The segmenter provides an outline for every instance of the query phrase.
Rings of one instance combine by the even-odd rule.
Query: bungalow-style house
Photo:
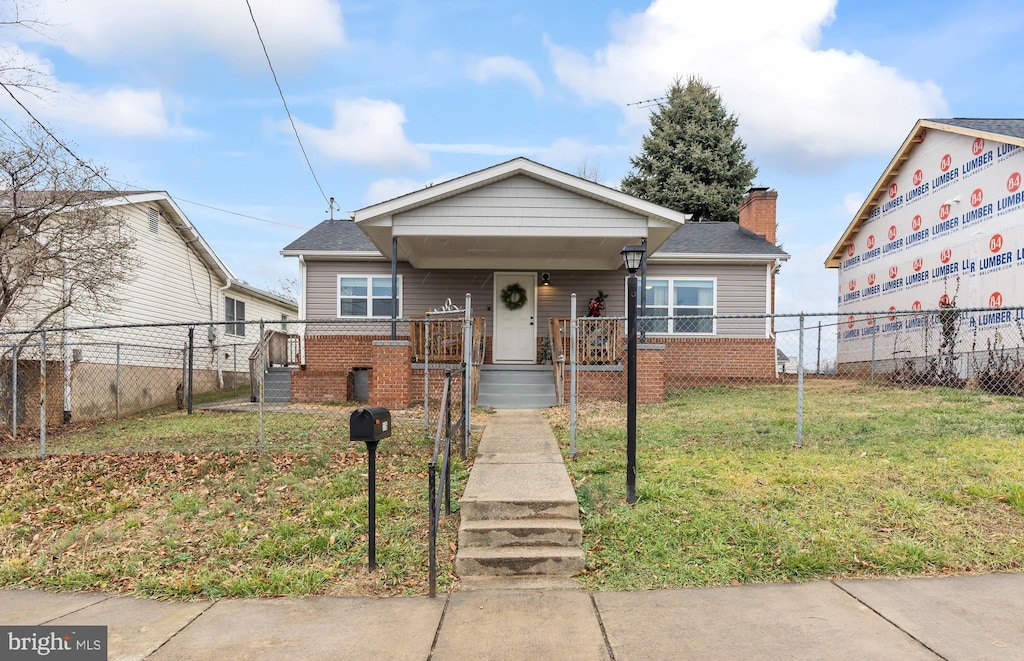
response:
[[[249,358],[258,340],[259,328],[241,322],[264,319],[276,330],[297,318],[297,303],[240,281],[201,236],[170,195],[161,191],[98,193],[91,198],[121,214],[133,238],[136,263],[131,279],[116,288],[118,303],[114,309],[86,314],[74,307],[48,324],[72,328],[137,324],[184,324],[173,328],[107,328],[54,333],[47,335],[48,381],[48,415],[56,420],[84,419],[131,412],[175,401],[182,381],[183,358],[188,337],[187,323],[194,325],[193,392],[205,392],[226,385],[249,383]],[[11,397],[11,346],[18,336],[0,336],[0,407],[3,421],[10,423],[12,402],[18,401],[18,420],[39,420],[38,413],[23,414],[23,406],[33,395],[38,403],[38,358],[27,360],[29,351],[23,347],[17,397]],[[6,318],[3,330],[30,328],[36,323],[30,318]],[[44,283],[40,296],[59,295],[61,282]]]
[[[683,214],[523,158],[518,158],[353,212],[351,220],[325,220],[284,248],[281,255],[298,258],[300,277],[299,314],[301,318],[360,321],[389,319],[396,303],[398,318],[416,318],[450,300],[461,306],[467,293],[472,297],[472,315],[484,322],[484,365],[535,365],[549,337],[571,316],[571,294],[578,294],[577,315],[585,317],[589,300],[605,294],[603,317],[621,317],[626,313],[626,274],[620,253],[624,245],[647,243],[645,311],[651,318],[644,338],[663,387],[699,382],[776,377],[775,343],[770,322],[765,317],[741,319],[699,317],[703,315],[768,314],[774,310],[774,269],[789,256],[775,245],[775,191],[752,188],[740,208],[741,223],[689,223]],[[292,399],[344,399],[345,372],[357,366],[372,367],[370,401],[403,408],[416,400],[416,386],[382,398],[383,378],[375,364],[387,342],[373,348],[372,340],[387,341],[386,324],[375,324],[376,334],[336,331],[310,324],[305,330],[300,361],[305,368],[292,383]],[[614,344],[602,358],[604,378],[621,379],[623,328],[615,321]],[[399,364],[417,358],[418,348],[411,345]],[[563,354],[568,332],[553,349],[554,359]],[[392,268],[397,272],[397,292],[392,292]],[[658,399],[657,388],[646,399]]]

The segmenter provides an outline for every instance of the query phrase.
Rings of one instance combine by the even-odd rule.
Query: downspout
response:
[[[307,266],[303,255],[299,255],[300,279],[300,289],[298,297],[298,315],[300,320],[304,321],[306,318],[307,299],[306,290],[306,278]],[[305,356],[305,334],[306,326],[303,322],[300,327],[300,335],[299,339],[300,345],[300,357],[299,361],[301,368],[305,368],[306,363]]]
[[[392,308],[391,319],[391,341],[397,340],[398,287],[397,282],[397,263],[398,237],[392,234],[391,267]]]
[[[223,319],[222,302],[224,299],[224,292],[231,287],[231,279],[227,277],[225,285],[217,290],[216,314],[213,320]],[[218,379],[218,388],[224,388],[224,383],[221,350],[215,339],[215,349],[217,358],[216,362]],[[218,339],[222,336],[222,332],[217,332],[217,325],[211,324],[211,326],[214,330]],[[238,347],[233,347],[232,351],[236,352]],[[220,330],[223,331],[223,326]]]

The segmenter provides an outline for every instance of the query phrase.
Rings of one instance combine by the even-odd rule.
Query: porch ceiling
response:
[[[419,269],[530,270],[616,270],[622,265],[621,250],[625,245],[638,244],[647,237],[649,252],[653,252],[676,230],[675,226],[663,226],[659,223],[642,223],[633,228],[578,228],[578,235],[560,236],[562,228],[551,228],[550,233],[536,227],[517,232],[515,228],[494,228],[501,230],[488,235],[476,234],[425,232],[390,226],[363,227],[367,234],[385,257],[390,258],[392,230],[398,239],[398,258]]]

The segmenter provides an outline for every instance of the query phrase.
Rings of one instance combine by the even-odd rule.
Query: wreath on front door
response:
[[[505,287],[501,292],[501,299],[506,308],[510,310],[517,310],[523,307],[527,301],[527,295],[525,290],[517,281]]]

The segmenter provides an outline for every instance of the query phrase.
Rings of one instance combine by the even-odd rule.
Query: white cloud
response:
[[[159,90],[122,87],[104,88],[87,88],[58,80],[49,61],[14,46],[3,46],[1,58],[8,65],[18,70],[35,72],[30,77],[35,86],[22,92],[14,91],[20,101],[38,117],[74,125],[92,127],[111,135],[152,138],[178,134],[186,135],[191,133],[171,118],[170,106],[175,105]],[[16,115],[23,112],[5,95],[0,100],[0,107]]]
[[[51,25],[45,32],[61,47],[73,55],[90,60],[115,60],[128,57],[150,59],[164,58],[169,53],[198,50],[219,53],[234,61],[247,64],[262,63],[264,58],[246,5],[244,1],[200,0],[40,0],[39,13]],[[251,0],[252,9],[275,64],[287,67],[302,64],[344,43],[343,23],[340,8],[334,0]]]
[[[305,143],[333,160],[384,168],[396,168],[410,166],[425,166],[429,164],[428,154],[410,142],[405,135],[403,127],[406,121],[404,107],[390,101],[360,98],[353,100],[337,100],[334,105],[334,126],[326,129],[313,126],[296,120],[296,126]],[[291,132],[290,126],[287,121],[278,124],[281,130]]]
[[[910,80],[895,69],[859,53],[819,49],[820,31],[833,21],[836,0],[798,0],[777,4],[760,0],[721,0],[709,3],[682,3],[669,0],[655,0],[644,12],[627,17],[612,25],[612,39],[607,46],[588,56],[547,41],[553,68],[560,81],[589,103],[609,102],[621,105],[660,96],[675,77],[696,74],[718,88],[729,109],[740,117],[740,133],[755,155],[768,152],[795,166],[805,162],[834,163],[863,154],[889,153],[919,117],[944,115],[947,109],[940,90],[934,83]],[[638,129],[647,129],[647,111],[626,109],[626,119]]]
[[[865,196],[863,193],[855,192],[853,193],[849,193],[844,196],[841,208],[847,218],[852,219],[855,214],[859,211],[865,200]]]
[[[373,181],[369,186],[364,196],[364,205],[371,205],[398,197],[421,189],[439,183],[452,179],[461,175],[451,174],[443,174],[428,180],[417,180],[406,178],[386,178]]]
[[[469,72],[470,78],[481,83],[489,82],[494,80],[507,79],[515,81],[524,85],[536,96],[540,96],[543,92],[543,85],[537,75],[527,63],[507,55],[481,58],[471,65]]]

